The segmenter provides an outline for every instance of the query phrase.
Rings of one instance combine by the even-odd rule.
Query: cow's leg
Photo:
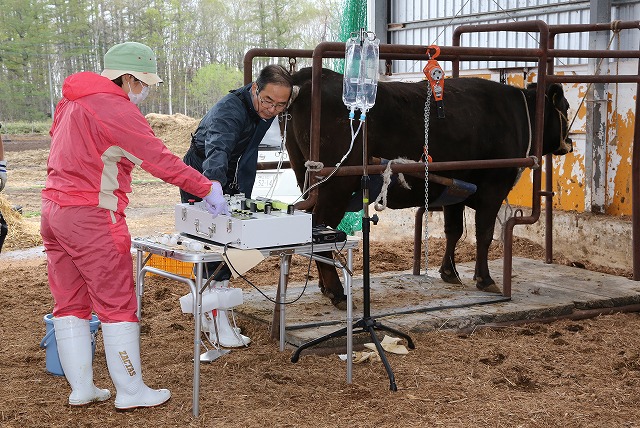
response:
[[[343,286],[336,269],[332,266],[325,263],[316,262],[319,278],[319,286],[322,294],[329,298],[335,307],[341,310],[347,310],[346,297]],[[332,252],[317,253],[321,256],[332,259],[333,255]]]
[[[475,216],[476,230],[476,261],[474,277],[477,288],[483,291],[490,292],[501,293],[500,288],[496,285],[494,280],[491,278],[488,266],[488,254],[490,245],[493,239],[496,217],[501,205],[501,200],[498,204],[486,203],[477,207]]]
[[[341,177],[332,180],[321,187],[318,196],[318,200],[313,212],[314,216],[314,223],[326,225],[335,229],[339,224],[345,213],[345,209],[352,194],[352,189],[356,189],[359,182],[359,178],[351,178]],[[342,310],[346,310],[346,297],[342,283],[335,267],[326,263],[316,262],[319,278],[319,286],[322,293],[330,299],[332,304],[337,308]],[[322,252],[318,254],[332,260],[333,256],[332,252]]]
[[[455,249],[457,244],[463,233],[463,224],[464,206],[462,203],[443,207],[444,223],[444,229],[446,240],[446,247],[441,266],[439,271],[442,279],[448,283],[461,284],[455,264]]]

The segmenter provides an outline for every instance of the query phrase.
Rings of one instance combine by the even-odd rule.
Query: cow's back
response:
[[[516,157],[523,156],[528,142],[528,126],[523,90],[484,79],[474,78],[446,78],[444,98],[445,118],[438,120],[433,99],[430,106],[429,150],[434,160],[443,161]],[[380,81],[376,103],[368,113],[366,122],[368,131],[367,136],[371,155],[390,159],[401,157],[418,160],[422,153],[425,140],[425,104],[428,92],[426,81],[412,83]],[[331,145],[330,150],[321,150],[322,154],[336,161],[342,156],[336,152],[349,146],[351,136],[347,109],[342,102],[342,75],[326,69],[322,69],[322,82],[321,145]],[[294,83],[300,87],[299,94],[291,109],[293,125],[299,135],[309,137],[303,130],[309,130],[311,99],[311,68],[306,68],[294,74]],[[308,147],[308,140],[299,145]]]
[[[428,143],[428,153],[435,162],[486,159],[525,157],[529,140],[529,127],[523,90],[484,79],[474,78],[446,78],[444,96],[445,118],[438,119],[434,99],[430,104]],[[380,81],[378,87],[376,102],[367,115],[366,124],[369,155],[390,160],[401,158],[419,161],[424,153],[425,137],[425,105],[428,95],[428,83],[424,81],[412,83]],[[320,161],[325,165],[335,165],[347,151],[351,140],[351,128],[348,117],[348,110],[342,102],[342,75],[323,68],[322,83],[320,142]],[[294,75],[294,84],[300,87],[299,95],[290,108],[291,120],[287,142],[290,156],[300,183],[303,169],[302,165],[309,156],[311,97],[311,69],[304,69]],[[405,207],[414,206],[424,199],[423,180],[407,177],[413,191],[397,189],[390,192],[390,207]],[[488,180],[496,180],[485,170],[442,171],[438,174],[478,184]],[[344,165],[362,164],[360,136]],[[515,170],[494,172],[502,180],[513,182]],[[359,122],[357,113],[353,126],[357,127]],[[434,195],[441,190],[433,186]]]
[[[428,150],[434,161],[446,161],[503,158],[523,156],[528,142],[528,126],[523,91],[517,88],[478,78],[452,78],[445,81],[445,117],[439,120],[435,107],[435,102],[431,100],[429,116]],[[421,156],[425,141],[425,102],[427,98],[427,81],[413,83],[380,82],[377,102],[368,116],[369,142],[373,154],[392,159],[398,153],[405,157],[416,160]]]

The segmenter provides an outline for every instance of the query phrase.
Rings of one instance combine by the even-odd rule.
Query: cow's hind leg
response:
[[[322,224],[336,229],[344,215],[345,210],[352,193],[352,189],[356,189],[359,183],[359,178],[338,177],[328,182],[321,187],[318,194],[318,199],[314,209],[314,224]],[[346,302],[347,298],[337,270],[334,266],[325,263],[317,262],[319,278],[319,286],[324,296],[328,297],[336,308],[343,310],[347,308]],[[329,259],[333,258],[332,252],[323,252],[319,254]]]
[[[495,207],[490,204],[485,204],[477,208],[475,217],[476,225],[476,239],[477,243],[476,254],[476,263],[474,277],[476,283],[476,287],[482,291],[496,293],[502,292],[490,275],[488,264],[488,256],[489,248],[493,238],[496,217],[500,207],[501,201]]]
[[[338,273],[334,267],[326,264],[327,263],[316,262],[319,278],[319,286],[322,294],[330,299],[332,304],[338,309],[343,310],[347,310],[347,298],[344,293],[344,289],[340,280]],[[317,254],[330,259],[334,257],[331,252],[323,252]]]
[[[455,249],[457,244],[463,233],[463,224],[464,204],[454,204],[456,205],[446,206],[443,208],[444,220],[444,230],[446,238],[446,247],[441,266],[439,271],[441,277],[445,282],[455,284],[461,284],[455,264]]]

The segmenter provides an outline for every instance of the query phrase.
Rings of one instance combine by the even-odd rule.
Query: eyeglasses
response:
[[[256,93],[258,99],[263,107],[267,109],[274,109],[277,111],[281,111],[283,110],[287,107],[287,103],[276,103],[272,101],[263,99],[259,94],[260,93]]]

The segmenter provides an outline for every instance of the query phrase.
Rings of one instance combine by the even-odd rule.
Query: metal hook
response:
[[[435,45],[431,45],[427,47],[426,56],[427,54],[428,59],[433,59],[435,60],[440,54],[440,50],[439,46]],[[433,50],[433,54],[430,53],[430,50]]]

